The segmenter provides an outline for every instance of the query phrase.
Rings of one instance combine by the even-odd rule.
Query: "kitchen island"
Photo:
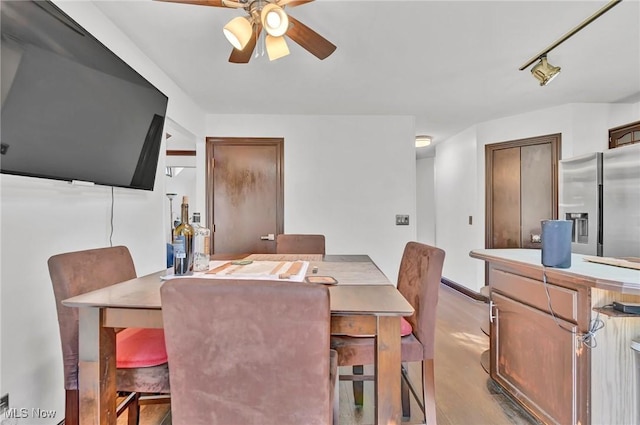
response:
[[[554,424],[640,424],[635,352],[630,347],[632,339],[640,338],[640,316],[621,313],[609,307],[615,301],[640,302],[640,271],[584,261],[582,255],[572,254],[572,266],[565,269],[542,267],[540,250],[524,249],[483,249],[471,251],[470,256],[487,262],[489,268],[490,306],[490,376],[510,395],[542,422]]]

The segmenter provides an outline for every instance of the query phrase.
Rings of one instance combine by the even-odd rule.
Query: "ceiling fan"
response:
[[[290,8],[311,2],[315,0],[155,0],[166,2],[229,8],[244,9],[249,16],[239,16],[228,22],[223,29],[225,35],[234,48],[229,58],[229,62],[236,63],[248,63],[256,46],[257,41],[264,29],[264,44],[270,60],[274,60],[290,54],[285,38],[286,36],[317,57],[322,60],[331,55],[335,51],[336,46],[308,27],[285,12],[285,7]]]

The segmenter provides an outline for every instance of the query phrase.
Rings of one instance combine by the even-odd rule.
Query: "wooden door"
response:
[[[560,134],[486,145],[486,248],[541,248],[541,220],[557,219],[557,192],[558,184],[557,167],[560,149]]]
[[[206,178],[208,225],[212,231],[212,253],[275,253],[275,235],[283,232],[283,139],[227,138],[206,138],[207,174]]]

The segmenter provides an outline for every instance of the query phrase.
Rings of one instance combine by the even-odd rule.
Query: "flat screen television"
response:
[[[95,184],[149,190],[153,190],[158,162],[168,98],[160,91],[50,1],[2,1],[0,6],[1,54],[1,84],[0,169],[2,173],[60,180],[90,182]]]

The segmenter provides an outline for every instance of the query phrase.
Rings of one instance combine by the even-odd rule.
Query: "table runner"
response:
[[[302,282],[309,266],[309,261],[250,261],[246,264],[242,261],[210,261],[209,271],[203,272],[193,272],[193,274],[185,276],[175,276],[172,269],[168,269],[167,275],[160,277],[164,280],[187,277],[185,278],[236,279],[282,280],[291,281]]]

